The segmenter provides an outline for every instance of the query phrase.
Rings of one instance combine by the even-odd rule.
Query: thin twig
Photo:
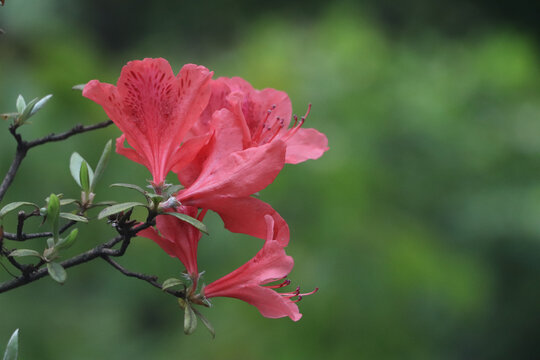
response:
[[[153,217],[148,220],[148,221],[137,226],[127,229],[121,229],[123,234],[122,235],[118,235],[107,242],[98,245],[92,249],[61,262],[61,264],[64,268],[68,268],[85,263],[103,256],[103,255],[118,256],[119,250],[111,249],[117,244],[133,237],[140,231],[149,227],[152,226]],[[26,271],[26,273],[16,278],[0,284],[0,293],[8,291],[38,280],[48,275],[47,268],[42,268],[35,270],[36,271],[30,272]]]
[[[133,277],[145,281],[153,286],[170,294],[176,297],[184,297],[185,295],[184,291],[179,291],[168,289],[163,290],[162,285],[157,282],[158,278],[157,276],[148,275],[140,273],[133,272],[128,270],[123,267],[118,263],[106,255],[102,255],[102,258],[108,263],[123,274],[129,277]]]
[[[29,233],[29,234],[22,233],[20,237],[16,234],[7,232],[4,232],[4,238],[9,239],[7,240],[22,241],[32,239],[49,237],[53,236],[52,232]],[[59,233],[61,234],[63,233],[75,224],[78,222],[72,220],[67,223],[61,228],[60,227]]]
[[[80,124],[75,125],[73,128],[65,132],[58,134],[52,133],[44,137],[31,141],[27,142],[28,149],[50,142],[62,141],[74,135],[90,131],[107,127],[113,123],[110,119],[102,122],[88,126],[84,126]]]
[[[0,202],[1,202],[10,185],[13,181],[18,170],[29,149],[49,142],[62,141],[74,135],[106,127],[113,123],[110,119],[93,125],[83,126],[80,124],[76,125],[71,129],[65,132],[58,134],[53,133],[41,138],[28,142],[23,140],[20,134],[16,133],[17,127],[13,125],[8,129],[17,142],[17,147],[14,159],[0,186]]]

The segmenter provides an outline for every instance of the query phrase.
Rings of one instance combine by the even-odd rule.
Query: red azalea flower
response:
[[[242,300],[256,307],[263,316],[270,318],[290,317],[294,321],[298,321],[302,316],[296,303],[304,296],[314,293],[317,289],[309,293],[301,294],[298,287],[294,292],[280,293],[275,290],[289,284],[290,280],[285,280],[277,285],[268,285],[268,284],[285,278],[293,268],[294,262],[292,257],[286,255],[283,247],[274,235],[275,227],[274,222],[271,216],[265,216],[268,230],[267,239],[262,249],[249,261],[236,270],[206,286],[203,290],[203,296],[207,298],[220,297],[230,297]]]
[[[159,215],[156,219],[156,228],[150,227],[138,232],[138,236],[149,238],[155,242],[168,254],[179,259],[184,265],[188,274],[193,281],[192,289],[196,289],[198,277],[197,254],[198,243],[201,237],[201,232],[188,223],[170,215]],[[201,221],[205,214],[203,211],[197,217],[197,209],[192,207],[187,207],[181,206],[175,211],[197,218]]]
[[[186,134],[196,121],[207,104],[210,94],[210,80],[213,73],[204,67],[191,64],[184,65],[176,77],[166,59],[146,59],[140,61],[132,61],[123,67],[117,86],[92,80],[84,88],[83,95],[101,105],[107,114],[124,134],[117,141],[117,152],[147,167],[153,176],[153,183],[155,187],[161,186],[167,174],[175,164],[185,162],[185,153],[180,146]],[[123,145],[125,139],[132,148],[127,148]]]
[[[273,89],[256,90],[246,81],[238,77],[228,78],[221,77],[211,82],[212,92],[208,105],[201,116],[201,121],[191,130],[195,134],[201,134],[208,130],[208,126],[213,113],[222,108],[226,108],[232,111],[238,118],[238,123],[242,130],[244,148],[260,146],[268,143],[275,139],[279,139],[285,142],[287,147],[285,163],[298,164],[308,159],[318,159],[328,148],[328,141],[325,135],[312,128],[301,128],[309,112],[309,107],[306,115],[299,120],[294,115],[294,124],[289,128],[291,120],[292,106],[288,95],[284,92]]]
[[[285,143],[281,141],[273,141],[267,144],[242,150],[242,132],[233,113],[226,109],[214,112],[209,140],[189,165],[185,167],[178,173],[180,181],[186,188],[180,191],[175,197],[184,205],[213,210],[218,213],[224,222],[226,228],[233,232],[243,233],[264,239],[266,235],[266,223],[264,219],[265,215],[271,215],[278,226],[282,226],[288,230],[287,225],[278,213],[267,204],[251,196],[269,185],[283,168],[285,157]],[[283,240],[283,246],[288,240],[288,234]],[[176,168],[172,170],[177,172]]]

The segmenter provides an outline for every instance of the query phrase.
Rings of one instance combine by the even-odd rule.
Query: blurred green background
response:
[[[62,287],[48,278],[0,295],[0,349],[15,328],[20,328],[21,359],[480,359],[537,358],[540,321],[540,98],[538,42],[540,31],[536,17],[540,4],[526,1],[336,1],[263,2],[239,1],[128,1],[8,0],[0,13],[0,82],[0,112],[15,111],[15,99],[20,92],[28,99],[54,93],[53,99],[21,132],[27,140],[67,129],[77,123],[90,124],[106,119],[101,108],[70,87],[95,79],[115,84],[122,66],[129,60],[158,56],[168,59],[176,73],[187,62],[205,65],[219,76],[242,76],[257,88],[272,87],[289,92],[296,113],[303,114],[309,102],[314,105],[305,127],[314,127],[328,135],[330,150],[321,159],[287,167],[262,195],[288,221],[293,236],[288,251],[297,263],[289,278],[307,291],[320,286],[320,292],[299,303],[304,317],[298,322],[264,319],[254,307],[233,299],[217,298],[212,309],[202,309],[218,332],[215,340],[201,327],[189,338],[182,333],[183,313],[172,298],[137,280],[127,278],[99,260],[68,270],[68,281]],[[77,197],[77,186],[69,175],[68,160],[74,150],[95,164],[106,141],[119,135],[117,128],[111,127],[31,150],[4,201],[42,201],[51,191]],[[211,235],[200,242],[200,266],[209,282],[247,261],[262,244],[259,240],[224,232],[218,216],[208,216]],[[177,276],[183,267],[147,239],[137,238],[120,262],[129,269],[166,277]],[[142,200],[128,190],[107,188],[113,182],[146,183],[147,169],[114,154],[95,200]],[[82,237],[71,250],[75,255],[115,235],[111,228],[103,223],[79,226]],[[5,122],[0,127],[0,173],[7,171],[15,149]],[[13,214],[6,221],[7,230],[14,232]],[[11,278],[0,268],[0,281]]]

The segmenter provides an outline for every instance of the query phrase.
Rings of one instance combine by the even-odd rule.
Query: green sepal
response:
[[[215,330],[214,328],[207,318],[195,308],[193,308],[193,310],[198,317],[202,322],[208,330],[212,336],[212,339],[215,339]]]
[[[18,358],[18,337],[19,329],[16,329],[11,336],[8,342],[5,353],[4,352],[3,360],[17,360]]]
[[[184,332],[186,335],[190,335],[196,330],[197,326],[197,318],[195,313],[192,308],[190,302],[183,299],[179,298],[178,299],[179,304],[184,310]]]
[[[47,268],[48,272],[52,279],[61,284],[65,282],[67,278],[67,274],[64,268],[58,263],[54,262],[51,262],[47,263]]]
[[[39,209],[39,206],[36,204],[29,202],[14,202],[6,205],[0,210],[0,219],[6,214],[11,211],[16,209],[17,208],[24,205],[27,205],[35,207],[37,209]]]
[[[73,90],[77,90],[82,91],[87,84],[86,83],[84,84],[78,84],[73,86],[72,89]]]
[[[141,206],[147,208],[147,206],[146,205],[139,202],[125,202],[127,203],[122,203],[111,206],[104,209],[98,214],[98,219],[102,219],[111,215],[113,215],[119,213],[137,206]]]
[[[108,163],[110,157],[112,146],[112,140],[109,140],[106,144],[96,167],[96,168],[93,179],[91,182],[90,187],[90,191],[93,191],[97,182],[102,175]]]
[[[202,232],[208,235],[208,233],[206,225],[200,221],[188,215],[182,213],[170,212],[166,212],[162,214],[169,215],[171,215],[176,217],[181,220],[190,224]]]

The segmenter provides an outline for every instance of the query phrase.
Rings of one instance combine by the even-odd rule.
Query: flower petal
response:
[[[225,157],[219,162],[210,167],[204,169],[200,176],[191,187],[187,188],[178,195],[180,201],[217,196],[242,197],[251,195],[263,189],[272,183],[283,167],[285,158],[285,143],[281,141],[274,141],[269,144],[232,153]]]
[[[149,238],[155,242],[166,252],[171,256],[179,259],[184,265],[188,273],[195,279],[198,277],[197,255],[198,243],[201,237],[201,233],[193,226],[171,215],[159,215],[156,219],[156,228],[160,231],[161,235],[153,228],[148,228],[138,232],[138,236]],[[197,215],[197,208],[182,207],[181,212],[193,217]]]
[[[153,175],[153,181],[157,184],[163,181],[173,165],[171,158],[174,158],[185,135],[197,120],[207,103],[210,95],[210,79],[212,75],[206,68],[191,64],[185,65],[177,76],[174,75],[168,61],[161,59],[145,59],[141,61],[131,61],[122,69],[117,88],[112,85],[91,81],[85,87],[83,95],[101,104],[110,117],[124,134],[128,143],[139,156],[145,159],[145,163]]]
[[[150,166],[147,162],[146,158],[141,157],[138,152],[137,153],[134,149],[125,147],[125,134],[122,134],[121,136],[116,139],[116,152],[119,154],[124,156],[133,161],[143,165],[148,168],[149,171],[153,171],[152,170]]]
[[[223,291],[216,296],[209,284],[205,289],[205,295],[209,298],[218,296],[222,296],[234,298],[244,301],[256,307],[263,316],[269,318],[279,318],[287,316],[291,318],[291,320],[296,321],[300,320],[302,315],[299,311],[297,304],[293,302],[289,299],[278,294],[279,293],[271,289],[260,286],[247,286],[236,288],[232,288]]]
[[[245,234],[263,239],[267,239],[267,224],[265,218],[267,215],[271,216],[274,222],[273,228],[274,237],[281,246],[285,246],[289,243],[290,234],[288,226],[284,219],[268,204],[258,199],[251,197],[236,198],[218,196],[211,198],[197,199],[196,201],[188,202],[191,205],[209,209],[217,213],[223,221],[226,228],[232,232]]]
[[[311,159],[317,159],[322,156],[324,152],[328,150],[328,139],[323,133],[311,128],[301,128],[296,131],[296,133],[287,140],[286,158],[285,162],[291,164],[296,164]]]

